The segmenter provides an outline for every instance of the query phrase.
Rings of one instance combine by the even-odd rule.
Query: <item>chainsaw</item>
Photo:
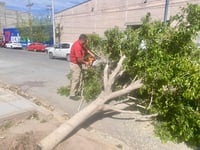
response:
[[[102,61],[101,62],[101,57],[96,54],[97,53],[92,52],[95,56],[95,57],[91,55],[90,54],[86,55],[86,57],[85,61],[89,63],[87,64],[89,64],[87,68],[89,68],[93,66],[98,66]]]

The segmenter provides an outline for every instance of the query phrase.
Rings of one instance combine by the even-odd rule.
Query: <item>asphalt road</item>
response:
[[[70,72],[69,66],[69,62],[63,59],[49,59],[48,54],[39,52],[30,52],[26,50],[22,50],[10,49],[0,48],[0,80],[17,86],[24,90],[28,93],[32,95],[45,100],[56,107],[56,108],[60,109],[65,112],[72,114],[76,112],[78,106],[78,102],[70,101],[67,97],[61,96],[57,93],[57,89],[62,86],[66,86],[69,82],[66,76]]]

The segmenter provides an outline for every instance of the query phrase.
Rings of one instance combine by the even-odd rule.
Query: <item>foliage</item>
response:
[[[83,93],[84,99],[88,101],[93,100],[99,95],[102,90],[102,79],[101,81],[102,75],[102,67],[93,67],[95,68],[91,68],[84,71],[83,80],[84,84],[83,85]]]
[[[199,22],[200,6],[196,5],[189,5],[188,8],[184,8],[181,13],[171,19],[167,24],[160,22],[152,22],[150,16],[148,16],[144,19],[141,27],[138,32],[145,42],[145,50],[138,51],[135,57],[128,57],[128,60],[126,64],[127,70],[130,74],[130,75],[135,74],[142,78],[145,85],[141,90],[141,97],[148,99],[153,98],[153,103],[151,109],[152,112],[156,112],[160,115],[159,120],[159,124],[156,129],[156,133],[164,139],[172,139],[177,142],[184,141],[192,145],[200,146],[200,126],[199,122],[200,118],[200,114],[199,110],[200,104],[200,89],[199,85],[200,81],[200,61],[199,59],[200,53],[193,41],[200,29]],[[176,26],[172,26],[175,22]],[[128,54],[131,55],[132,51]],[[194,51],[196,55],[193,55]]]
[[[64,86],[60,87],[57,91],[57,93],[61,95],[62,96],[66,96],[66,97],[70,95],[70,86]]]
[[[101,82],[103,66],[101,64],[100,66],[91,68],[84,70],[83,71],[83,80],[81,82],[79,90],[77,94],[79,95],[84,94],[82,95],[87,102],[88,102],[95,99],[100,93],[102,90],[102,80]],[[57,92],[59,94],[62,96],[69,96],[70,94],[70,85],[66,86],[63,86],[58,89]],[[71,74],[70,72],[67,76],[68,80],[71,80]],[[83,93],[82,92],[83,89]]]
[[[101,45],[103,41],[102,40],[102,39],[99,35],[95,34],[89,34],[87,35],[88,39],[87,45],[88,49],[90,49],[95,52],[97,53],[100,52],[102,47],[101,46],[103,45]]]
[[[84,70],[83,75],[83,95],[85,100],[88,101],[94,100],[100,93],[102,90],[102,79],[103,73],[102,75],[103,66],[101,65],[97,67],[92,67],[88,69]],[[89,34],[87,35],[88,37],[87,48],[91,50],[96,54],[99,55],[95,57],[102,55],[102,47],[103,41],[101,37],[99,35],[95,34]]]
[[[61,38],[63,27],[59,24],[57,24],[55,30],[55,36],[57,39],[59,44],[61,42]]]
[[[158,120],[155,124],[156,129],[155,132],[160,136],[162,140],[172,140],[176,142],[180,142],[184,141],[192,146],[200,146],[200,113],[199,109],[200,105],[200,58],[200,51],[195,44],[194,40],[200,30],[200,26],[199,22],[200,18],[200,5],[189,4],[187,8],[183,8],[181,12],[174,17],[170,18],[169,22],[165,23],[158,21],[152,21],[149,13],[142,21],[143,22],[140,28],[135,30],[128,29],[121,31],[116,27],[105,32],[105,39],[100,39],[97,35],[93,35],[89,40],[89,47],[93,44],[107,56],[111,62],[112,66],[115,66],[121,56],[125,54],[126,58],[124,65],[125,73],[116,82],[113,90],[121,89],[125,85],[129,84],[136,76],[143,79],[144,86],[140,90],[135,93],[130,93],[138,96],[138,99],[142,100],[143,105],[148,106],[152,100],[150,112],[159,114]],[[88,99],[94,99],[100,92],[102,88],[102,79],[103,65],[99,68],[94,68],[86,71],[84,79],[84,96]]]
[[[19,29],[21,37],[24,38],[28,38],[30,41],[35,42],[45,42],[49,40],[50,40],[50,36],[52,33],[52,28],[48,19],[43,19],[31,18],[27,21],[23,20],[20,21],[22,22],[18,22],[17,27]]]
[[[57,93],[61,95],[62,96],[66,96],[66,97],[70,95],[70,85],[66,85],[68,86],[63,86],[57,89]],[[70,73],[66,75],[67,78],[70,82],[71,78],[71,73]]]
[[[136,30],[126,29],[125,31],[121,31],[117,28],[112,29],[105,32],[104,44],[102,46],[105,52],[109,54],[109,58],[113,63],[117,62],[124,53],[127,57],[126,61],[124,65],[125,71],[125,76],[122,76],[115,84],[114,90],[122,88],[124,84],[129,83],[136,75],[141,78],[143,78],[144,86],[137,95],[141,99],[143,99],[143,103],[147,106],[149,105],[151,99],[153,100],[150,111],[155,112],[159,114],[158,123],[156,126],[156,133],[164,140],[172,140],[178,142],[184,141],[192,145],[200,146],[200,122],[199,124],[200,116],[199,108],[200,106],[200,85],[199,87],[200,79],[200,59],[199,61],[200,52],[193,41],[194,41],[200,28],[199,20],[200,12],[200,6],[190,4],[187,8],[183,8],[181,12],[169,20],[169,22],[165,23],[158,21],[151,21],[151,17],[149,13],[143,20],[142,26]],[[140,46],[143,41],[145,46]]]

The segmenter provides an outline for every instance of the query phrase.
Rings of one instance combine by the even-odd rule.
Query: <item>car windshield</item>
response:
[[[66,43],[64,44],[62,44],[61,47],[64,48],[70,48],[70,45]]]

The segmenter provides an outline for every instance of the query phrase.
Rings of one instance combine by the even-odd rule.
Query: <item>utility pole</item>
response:
[[[29,15],[28,18],[29,16],[28,20],[29,18],[29,31],[27,35],[28,35],[28,38],[27,41],[28,39],[27,44],[31,41],[29,40],[33,40],[29,37],[31,37],[32,31],[32,27],[31,14],[31,8],[33,5],[34,4],[29,1],[31,0],[28,0],[28,4],[25,6],[28,7],[28,11]]]
[[[47,5],[47,10],[48,14],[47,17],[52,24],[52,6],[51,5]]]
[[[25,6],[28,7],[29,17],[29,21],[31,17],[31,8],[33,5],[34,4],[29,1],[31,0],[28,0],[28,4]]]
[[[53,46],[55,43],[55,23],[54,10],[54,0],[52,0],[52,19],[53,33]]]
[[[169,1],[171,0],[166,0],[165,5],[164,19],[164,22],[167,22],[168,15]]]

